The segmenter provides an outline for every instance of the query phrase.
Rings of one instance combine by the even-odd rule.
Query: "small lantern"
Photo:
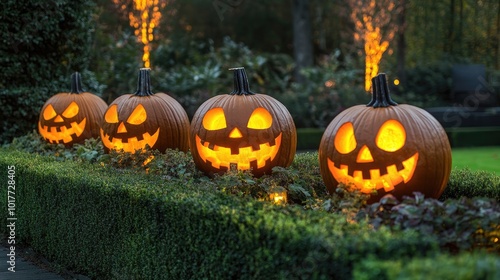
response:
[[[71,91],[56,94],[47,100],[43,106],[40,113],[38,125],[38,130],[40,134],[47,142],[56,144],[60,143],[69,147],[76,143],[82,143],[86,139],[99,137],[99,125],[107,105],[101,98],[94,94],[82,90],[81,83],[81,78],[80,73],[76,72],[71,75]]]
[[[405,195],[410,195],[414,192],[421,192],[427,197],[438,198],[445,189],[451,170],[451,148],[445,131],[436,119],[422,109],[409,105],[399,105],[391,100],[385,74],[380,74],[372,80],[373,86],[373,94],[372,101],[366,106],[360,105],[349,108],[340,113],[330,124],[325,131],[319,147],[319,158],[321,174],[329,192],[333,194],[338,183],[351,184],[357,189],[364,193],[372,194],[371,201],[376,201],[388,192],[400,199]]]
[[[181,105],[175,99],[164,93],[158,93],[154,94],[151,90],[150,75],[150,68],[142,68],[139,72],[137,91],[133,94],[126,94],[119,97],[112,102],[104,114],[104,119],[101,125],[101,139],[107,152],[112,149],[131,152],[148,147],[164,152],[167,148],[187,151],[189,147],[189,120],[187,114]]]
[[[285,188],[279,187],[274,187],[269,194],[269,200],[273,202],[275,204],[286,204],[287,202],[287,192]]]
[[[234,74],[234,90],[229,94],[215,96],[203,103],[194,115],[191,123],[190,140],[191,151],[195,164],[199,169],[208,174],[223,173],[233,167],[239,170],[250,170],[256,176],[261,176],[266,173],[270,173],[275,166],[289,167],[294,157],[297,139],[295,126],[292,118],[287,109],[277,100],[267,95],[254,93],[250,91],[246,74],[244,68],[233,68]]]

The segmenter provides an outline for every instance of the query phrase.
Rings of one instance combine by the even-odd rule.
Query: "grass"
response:
[[[487,147],[459,148],[452,149],[452,166],[455,168],[468,168],[472,170],[482,170],[495,173],[496,175],[500,175],[500,146],[491,146]]]

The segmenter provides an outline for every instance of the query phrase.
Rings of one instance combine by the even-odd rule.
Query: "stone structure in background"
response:
[[[486,70],[485,65],[479,64],[469,64],[465,65],[454,65],[452,69],[452,75],[451,96],[453,103],[459,104],[465,107],[477,108],[480,107],[493,107],[498,106],[498,99],[497,94],[492,86],[488,81],[486,75]]]

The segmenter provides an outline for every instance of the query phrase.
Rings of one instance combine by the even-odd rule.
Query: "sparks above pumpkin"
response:
[[[437,120],[424,110],[410,105],[399,105],[391,99],[385,74],[380,74],[372,80],[373,92],[372,99],[368,105],[360,105],[349,108],[340,113],[330,124],[324,132],[319,149],[319,160],[322,177],[329,192],[333,193],[339,183],[350,184],[363,193],[371,194],[371,202],[376,201],[388,192],[400,198],[405,195],[410,195],[414,192],[421,192],[427,197],[438,198],[445,189],[451,170],[451,149],[446,133]]]
[[[244,68],[233,68],[234,74],[234,91],[228,94],[215,96],[203,103],[194,115],[191,123],[190,140],[190,146],[194,161],[198,168],[208,174],[223,173],[233,167],[239,170],[251,170],[255,176],[260,176],[266,173],[270,173],[275,166],[289,166],[293,160],[296,148],[296,129],[292,118],[287,109],[277,100],[267,95],[254,93],[250,91],[247,77]]]
[[[101,98],[94,94],[82,90],[81,81],[81,76],[77,71],[71,75],[71,91],[57,94],[48,99],[43,106],[40,113],[38,125],[38,130],[40,134],[47,142],[55,144],[61,143],[69,147],[76,143],[82,143],[86,139],[99,137],[99,125],[107,105]]]
[[[164,152],[167,148],[187,151],[189,147],[189,120],[187,114],[181,105],[175,99],[164,93],[153,93],[151,89],[150,74],[150,68],[142,68],[139,72],[137,91],[133,94],[126,94],[119,97],[112,102],[104,114],[104,118],[101,124],[100,134],[106,152],[112,149],[119,151],[131,152],[148,147]]]

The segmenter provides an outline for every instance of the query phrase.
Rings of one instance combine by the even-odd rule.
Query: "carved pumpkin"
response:
[[[112,149],[131,152],[148,147],[164,152],[167,148],[187,151],[189,147],[189,120],[187,114],[181,105],[176,100],[164,93],[158,93],[154,94],[151,90],[150,75],[150,69],[146,68],[142,68],[139,72],[137,91],[133,94],[126,94],[119,97],[112,102],[104,114],[104,118],[101,125],[101,139],[107,152]]]
[[[374,202],[389,192],[399,198],[405,195],[410,195],[414,192],[421,192],[427,197],[438,198],[445,189],[451,170],[451,149],[446,133],[437,120],[424,110],[410,105],[399,105],[391,100],[385,74],[380,74],[372,80],[373,86],[373,94],[372,101],[367,105],[358,105],[345,110],[338,115],[329,125],[323,135],[319,149],[319,158],[321,174],[329,192],[333,193],[338,183],[351,184],[357,189],[364,193],[371,194],[369,202]]]
[[[246,74],[244,68],[234,68],[234,85],[234,91],[229,94],[215,96],[203,103],[194,115],[191,123],[190,142],[191,151],[194,161],[198,168],[207,174],[222,173],[233,167],[239,170],[251,170],[255,176],[260,176],[271,171],[274,166],[289,166],[293,160],[296,148],[296,129],[292,118],[287,109],[277,100],[267,95],[254,93],[250,91]]]
[[[43,106],[40,113],[38,125],[38,130],[40,134],[47,142],[56,144],[61,143],[68,147],[76,143],[81,143],[86,139],[99,137],[99,125],[107,105],[100,97],[89,92],[83,91],[81,87],[81,78],[80,73],[76,72],[71,75],[71,91],[57,94],[48,99]]]

